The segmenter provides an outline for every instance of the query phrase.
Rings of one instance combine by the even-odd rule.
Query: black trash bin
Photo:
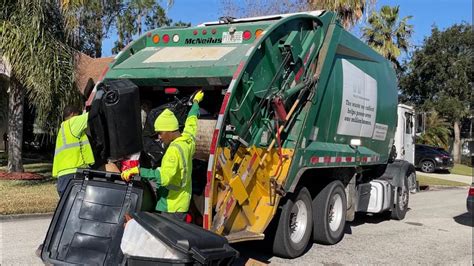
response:
[[[128,184],[121,182],[119,174],[85,169],[79,169],[74,180],[70,181],[63,196],[60,200],[53,217],[44,242],[41,256],[43,261],[50,264],[111,265],[117,265],[124,262],[124,257],[120,248],[121,239],[123,234],[125,214],[135,212],[141,209],[150,210],[154,208],[153,195],[149,188],[143,183],[136,181]]]
[[[229,245],[226,238],[204,229],[193,224],[190,224],[155,213],[144,212],[140,212],[132,216],[136,222],[152,235],[173,250],[179,255],[179,259],[157,258],[126,255],[126,259],[127,265],[133,266],[138,265],[230,265],[238,255],[238,252]]]

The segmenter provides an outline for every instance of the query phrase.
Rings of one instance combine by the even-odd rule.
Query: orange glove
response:
[[[121,173],[121,177],[123,181],[129,182],[132,178],[134,176],[138,174],[139,174],[139,168],[137,167],[133,167],[126,170],[125,170]]]

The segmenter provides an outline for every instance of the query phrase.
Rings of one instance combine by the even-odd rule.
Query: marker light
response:
[[[170,39],[169,35],[167,34],[165,34],[165,36],[164,34],[162,38],[164,43],[168,43]]]
[[[174,34],[173,37],[173,42],[175,42],[175,43],[179,41],[180,39],[179,35],[178,34]]]
[[[243,39],[245,40],[249,40],[252,36],[251,32],[247,30],[248,31],[244,31],[243,35]]]
[[[217,30],[215,28],[211,30],[212,35],[213,34],[216,34]]]
[[[197,35],[198,33],[197,29],[196,31],[195,29],[193,32],[193,35]]]
[[[262,35],[263,31],[262,29],[257,29],[255,32],[255,38],[258,38]]]
[[[165,88],[165,94],[169,94],[173,95],[177,94],[178,91],[177,88],[171,87],[167,87],[169,88]]]
[[[159,43],[160,39],[159,35],[155,34],[153,37],[152,41],[154,42],[152,43],[156,43],[154,44]]]
[[[207,30],[203,29],[202,32],[203,35],[206,35],[207,34]]]

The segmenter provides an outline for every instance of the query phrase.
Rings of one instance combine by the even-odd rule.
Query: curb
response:
[[[434,185],[428,185],[430,186],[426,186],[425,189],[419,189],[421,190],[417,192],[427,192],[432,191],[449,190],[463,190],[469,188],[469,185],[463,186],[452,186]]]
[[[4,221],[21,220],[33,219],[44,218],[52,218],[52,217],[54,213],[50,212],[52,213],[40,213],[26,214],[22,214],[4,215],[0,215],[0,221]]]

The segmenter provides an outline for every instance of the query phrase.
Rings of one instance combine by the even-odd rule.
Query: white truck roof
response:
[[[299,14],[306,14],[314,16],[319,16],[326,10],[316,10],[314,11],[298,12],[294,13],[280,14],[252,17],[235,19],[234,18],[233,23],[240,22],[253,22],[265,20],[279,19]],[[223,24],[219,21],[212,21],[210,22],[205,22],[198,25],[196,26],[199,27],[203,27],[213,25]]]

